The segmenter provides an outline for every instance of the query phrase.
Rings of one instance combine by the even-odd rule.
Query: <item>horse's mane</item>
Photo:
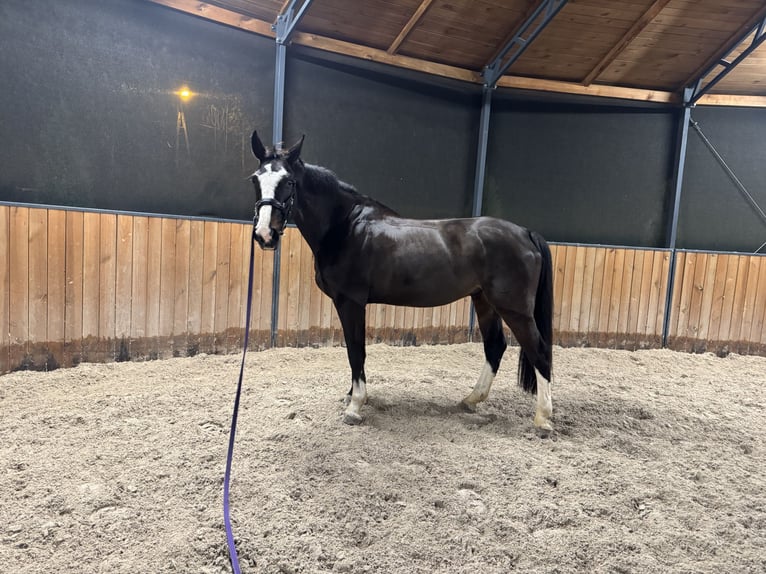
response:
[[[395,211],[375,199],[363,194],[359,193],[354,186],[340,180],[332,170],[323,167],[310,164],[304,164],[304,177],[308,178],[308,182],[312,187],[321,189],[330,192],[340,193],[349,197],[354,204],[372,207],[382,210],[385,214],[398,215]]]

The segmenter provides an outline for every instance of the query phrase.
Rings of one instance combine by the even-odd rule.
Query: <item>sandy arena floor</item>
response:
[[[510,348],[488,401],[474,414],[461,413],[454,407],[470,390],[484,362],[480,344],[450,346],[407,348],[369,346],[367,369],[370,397],[362,427],[349,427],[339,422],[350,377],[344,348],[278,349],[249,355],[233,471],[232,512],[243,572],[283,573],[364,572],[388,574],[437,573],[741,573],[766,571],[766,358],[686,354],[664,351],[619,351],[554,348],[554,435],[543,439],[532,430],[533,400],[515,387],[516,350]],[[92,364],[48,373],[22,372],[0,377],[0,573],[230,573],[222,521],[222,479],[239,356],[206,356],[144,363]]]

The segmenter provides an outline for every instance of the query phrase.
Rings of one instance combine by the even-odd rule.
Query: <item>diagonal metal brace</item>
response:
[[[290,37],[310,6],[313,0],[305,0],[296,13],[295,7],[298,0],[292,0],[285,10],[277,18],[276,23],[271,27],[276,33],[276,43],[283,46],[289,42]]]
[[[497,82],[559,12],[567,2],[567,0],[542,0],[536,8],[520,26],[513,36],[498,54],[495,59],[484,68],[482,75],[486,86],[494,88]]]
[[[766,17],[751,27],[750,27],[743,37],[733,46],[715,63],[701,74],[697,80],[692,83],[692,88],[693,92],[688,104],[694,106],[701,97],[707,93],[766,40]],[[749,46],[744,49],[733,61],[726,60],[733,52],[744,44],[749,36],[754,33],[753,37]],[[723,68],[706,85],[702,86],[703,80],[715,70],[719,66]]]

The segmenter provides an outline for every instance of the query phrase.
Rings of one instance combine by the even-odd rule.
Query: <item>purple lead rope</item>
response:
[[[223,490],[223,500],[224,522],[231,566],[234,574],[241,574],[231,523],[230,514],[229,491],[236,429],[246,356],[248,345],[252,303],[252,294],[254,267],[254,257],[255,247],[254,238],[255,228],[253,228],[253,236],[251,236],[251,247],[249,267],[244,343],[242,358],[234,405],[230,431]]]

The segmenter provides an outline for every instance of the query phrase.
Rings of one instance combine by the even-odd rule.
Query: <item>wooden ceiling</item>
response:
[[[570,0],[500,79],[497,86],[665,102],[679,102],[682,90],[714,66],[709,78],[724,68],[716,64],[735,47],[726,58],[729,62],[752,42],[755,32],[741,45],[740,40],[766,16],[765,0]],[[542,0],[312,0],[290,40],[294,43],[466,81],[482,83],[481,73],[519,29]],[[175,9],[274,38],[272,25],[290,0],[149,0]],[[766,41],[700,100],[699,104],[766,106]],[[306,1],[298,0],[296,10]]]

